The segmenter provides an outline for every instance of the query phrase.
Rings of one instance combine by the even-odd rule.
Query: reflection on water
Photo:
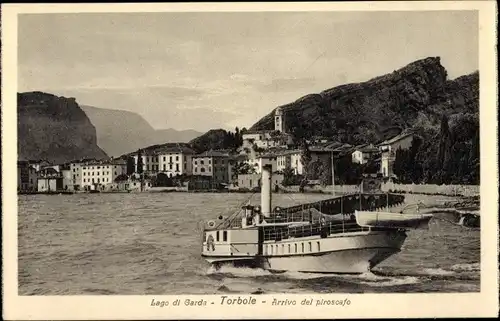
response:
[[[102,294],[196,294],[235,293],[308,293],[338,292],[349,293],[387,292],[468,292],[480,290],[480,250],[479,231],[467,229],[436,220],[431,221],[429,230],[411,231],[401,252],[385,261],[370,273],[359,275],[331,275],[290,272],[275,274],[265,270],[225,267],[216,273],[200,256],[200,235],[197,229],[198,222],[221,215],[230,215],[249,198],[249,194],[157,193],[131,194],[26,195],[19,197],[19,295]],[[288,206],[328,198],[329,195],[273,194],[273,205]],[[431,196],[423,196],[427,205],[433,201]],[[254,195],[251,202],[259,203],[259,195]],[[413,199],[419,196],[409,195]]]

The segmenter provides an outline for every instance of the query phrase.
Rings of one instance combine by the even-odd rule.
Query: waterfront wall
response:
[[[408,193],[421,194],[437,194],[456,195],[471,196],[475,196],[480,194],[480,185],[451,185],[421,184],[404,184],[386,183],[382,183],[382,190],[386,192],[390,191],[403,191]]]
[[[438,194],[454,196],[456,195],[471,196],[479,195],[480,191],[480,185],[446,185],[424,184],[406,184],[382,183],[381,188],[382,192],[388,192],[401,193],[399,192],[418,194]],[[359,185],[335,185],[335,194],[359,193]],[[332,193],[332,186],[318,186],[306,187],[305,192],[315,192]],[[299,186],[286,186],[286,190],[290,192],[299,192]]]

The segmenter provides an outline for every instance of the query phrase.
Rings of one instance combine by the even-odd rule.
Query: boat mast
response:
[[[332,150],[331,155],[331,160],[332,176],[332,195],[335,196],[335,190],[334,173],[334,154]]]

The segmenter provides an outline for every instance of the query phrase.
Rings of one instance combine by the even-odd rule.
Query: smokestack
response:
[[[271,213],[271,175],[272,169],[271,165],[264,165],[262,169],[261,184],[261,212],[264,217],[269,217]]]

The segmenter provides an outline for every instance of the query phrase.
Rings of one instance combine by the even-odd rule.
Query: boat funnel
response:
[[[266,165],[262,167],[261,186],[261,212],[264,217],[269,217],[271,214],[271,187],[272,169],[271,165]]]

